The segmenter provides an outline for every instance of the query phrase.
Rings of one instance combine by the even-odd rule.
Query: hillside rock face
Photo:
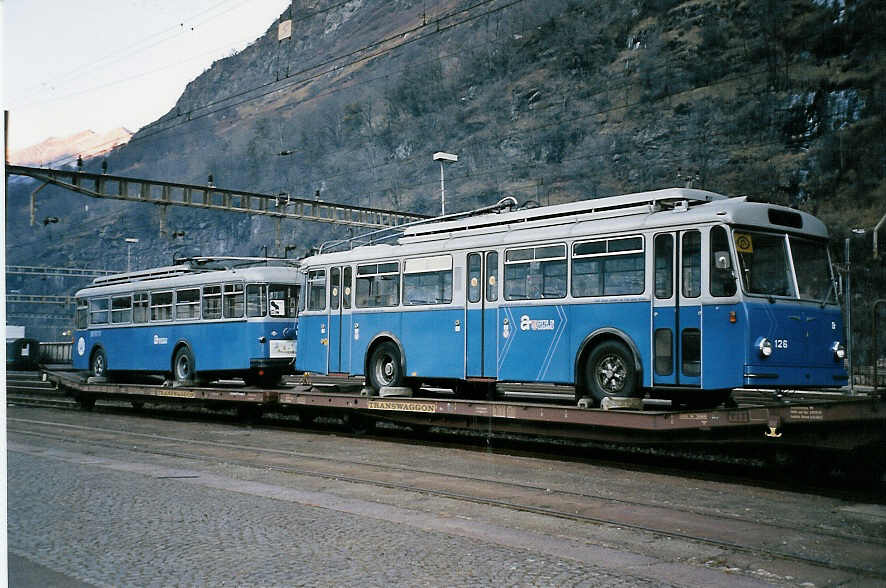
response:
[[[872,0],[833,2],[822,0],[606,0],[590,3],[565,0],[332,1],[294,4],[248,48],[213,65],[187,87],[174,108],[106,157],[111,173],[202,184],[210,173],[219,186],[433,214],[439,211],[439,166],[430,158],[436,150],[459,154],[459,161],[446,168],[447,212],[490,204],[505,195],[546,204],[687,184],[727,194],[791,205],[817,213],[840,239],[854,226],[872,227],[886,210],[886,129],[884,125],[886,50],[886,7]],[[15,179],[9,190],[7,262],[122,268],[125,236],[141,238],[135,259],[139,267],[167,264],[175,254],[284,254],[275,247],[276,228],[272,220],[169,208],[166,234],[159,233],[159,212],[146,205],[102,202],[48,188],[39,193],[38,213],[60,217],[58,225],[28,227],[27,197],[35,185]],[[302,254],[312,245],[347,234],[346,229],[286,221],[280,243]],[[863,302],[882,293],[883,265],[869,265],[870,243],[859,241],[854,250],[855,287]],[[278,41],[279,24],[292,21],[292,37]],[[17,285],[32,293],[40,285]],[[99,158],[86,163],[97,171]]]

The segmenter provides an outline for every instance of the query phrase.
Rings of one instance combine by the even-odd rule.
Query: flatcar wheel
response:
[[[186,347],[181,347],[175,354],[173,365],[174,382],[181,384],[192,384],[194,376],[194,360],[191,351]]]
[[[618,397],[627,398],[634,397],[638,394],[639,390],[636,384],[635,371],[632,355],[622,343],[615,341],[605,341],[596,347],[588,357],[585,374],[587,384],[594,398],[599,402],[608,397]]]
[[[344,424],[353,434],[358,436],[367,434],[374,430],[376,422],[373,418],[365,415],[353,412],[343,414],[342,419]]]
[[[93,354],[90,363],[90,371],[92,376],[99,378],[106,377],[107,375],[107,361],[105,353],[102,349],[98,349]]]
[[[383,387],[392,387],[401,386],[403,381],[403,374],[399,350],[394,343],[388,341],[382,343],[374,349],[370,358],[369,370],[369,374],[370,383],[377,392]]]
[[[79,395],[76,399],[79,405],[81,410],[88,412],[92,411],[94,409],[96,400],[95,398],[87,395]]]

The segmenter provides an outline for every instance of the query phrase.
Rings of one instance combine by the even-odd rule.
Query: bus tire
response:
[[[107,360],[105,352],[100,347],[93,352],[90,361],[90,373],[93,377],[100,378],[107,378]]]
[[[623,343],[613,340],[608,340],[602,342],[595,347],[588,357],[585,366],[585,375],[587,386],[593,396],[598,403],[607,397],[629,398],[638,396],[640,391],[636,381],[636,371],[632,354]]]
[[[188,385],[193,384],[195,372],[195,364],[193,355],[187,346],[182,346],[175,353],[173,364],[173,377],[175,383]]]
[[[378,392],[383,387],[392,387],[401,386],[403,382],[403,372],[399,350],[396,344],[391,341],[384,341],[374,348],[369,358],[368,375],[371,386]]]

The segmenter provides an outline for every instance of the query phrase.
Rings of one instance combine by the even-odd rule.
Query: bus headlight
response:
[[[771,356],[773,349],[772,343],[768,339],[764,337],[759,340],[757,346],[760,354],[762,358],[767,358]]]
[[[844,346],[841,342],[838,341],[833,343],[832,348],[833,353],[835,361],[841,361],[845,359],[846,355],[846,350]]]

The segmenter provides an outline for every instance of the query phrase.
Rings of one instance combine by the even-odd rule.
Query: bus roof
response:
[[[351,250],[318,254],[301,260],[304,267],[348,262],[353,260],[376,259],[477,247],[491,247],[533,241],[549,241],[652,229],[677,228],[694,225],[721,223],[759,229],[793,232],[826,239],[828,232],[823,222],[810,214],[782,206],[747,201],[745,197],[732,198],[702,190],[674,188],[500,213],[495,213],[406,227],[396,244],[362,245]]]
[[[108,278],[119,277],[109,283],[96,283],[77,292],[74,297],[100,296],[135,291],[160,290],[229,282],[265,282],[298,284],[298,267],[269,266],[251,267],[223,270],[195,271],[186,266],[168,266],[144,271],[119,274]]]

